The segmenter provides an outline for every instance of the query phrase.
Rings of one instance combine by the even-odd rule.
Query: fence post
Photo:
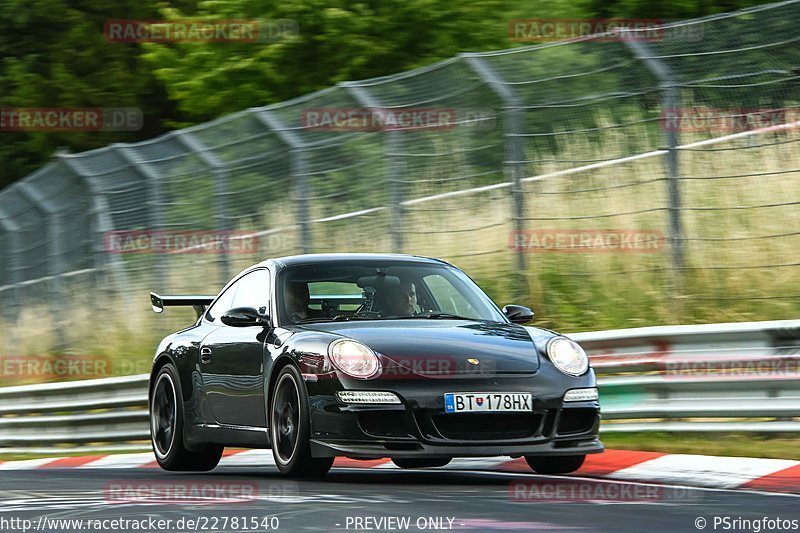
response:
[[[266,109],[254,110],[255,116],[270,130],[274,132],[290,149],[291,163],[290,161],[292,179],[294,183],[294,190],[297,205],[296,218],[300,230],[301,248],[302,254],[311,253],[313,249],[308,202],[309,193],[307,167],[307,157],[305,151],[306,144],[301,140],[299,136],[283,124],[277,116]]]
[[[504,132],[505,144],[505,157],[504,165],[507,170],[508,178],[511,183],[511,192],[514,205],[513,222],[515,236],[524,234],[526,226],[525,221],[525,201],[522,180],[525,176],[524,136],[520,135],[524,132],[524,110],[522,101],[511,86],[485,61],[479,55],[471,54],[461,54],[463,58],[476,75],[487,83],[490,88],[498,97],[502,101],[505,108]],[[521,280],[525,280],[526,265],[524,247],[515,246],[515,266]],[[521,297],[528,297],[526,287],[517,287],[517,295]]]
[[[185,130],[176,130],[173,137],[184,145],[187,149],[196,154],[211,171],[214,187],[214,198],[215,220],[214,229],[224,232],[231,230],[227,209],[227,197],[228,191],[227,186],[228,176],[225,164],[198,139]],[[229,252],[223,250],[218,254],[219,270],[219,286],[223,286],[231,279]],[[226,235],[226,239],[230,239],[231,235]]]
[[[672,273],[673,296],[682,294],[682,274],[685,263],[684,250],[684,241],[681,216],[681,200],[679,158],[678,154],[679,138],[678,131],[674,128],[665,128],[663,132],[667,150],[665,164],[665,168],[667,175],[667,184],[669,220],[669,233],[668,240],[670,244]],[[668,64],[657,57],[645,43],[639,41],[635,36],[621,39],[633,53],[659,81],[661,92],[661,106],[662,112],[677,111],[680,104],[679,85],[678,81]]]
[[[160,180],[160,176],[139,158],[138,154],[129,147],[118,144],[112,146],[117,152],[128,164],[129,168],[143,177],[148,181],[148,200],[150,220],[150,227],[156,231],[163,229],[163,219]],[[156,258],[155,269],[154,267],[157,290],[165,290],[167,265],[165,255],[160,251],[156,250],[154,254]]]
[[[308,203],[309,194],[307,162],[307,158],[306,153],[302,150],[291,150],[291,171],[295,184],[295,195],[297,202],[297,218],[300,228],[302,253],[307,254],[312,252],[312,241],[309,210]]]
[[[65,292],[61,276],[65,271],[62,262],[62,244],[60,232],[61,224],[60,216],[57,209],[42,195],[40,191],[23,179],[17,185],[21,194],[44,215],[47,221],[48,261],[48,274],[51,278],[53,283],[53,297],[49,301],[54,313],[53,327],[56,338],[56,351],[62,351],[67,345],[64,331],[64,308]]]
[[[17,328],[12,325],[18,321],[18,314],[21,307],[21,298],[19,285],[21,281],[19,258],[19,252],[21,248],[20,231],[18,224],[0,207],[0,229],[7,234],[10,250],[4,251],[8,259],[7,290],[11,293],[10,302],[3,305],[3,312],[11,323],[4,331],[6,344],[6,355],[13,354],[17,347]]]
[[[383,133],[385,141],[384,146],[384,154],[387,164],[386,179],[389,189],[391,211],[390,231],[392,238],[392,251],[396,253],[403,253],[404,239],[405,215],[403,205],[405,194],[402,180],[404,173],[401,162],[397,155],[402,144],[401,132],[391,130]],[[381,110],[381,105],[365,87],[355,85],[355,82],[346,82],[339,85],[349,91],[360,106],[367,110]]]
[[[403,165],[397,156],[403,144],[400,131],[390,131],[386,133],[385,155],[389,163],[387,177],[390,193],[390,201],[393,208],[391,212],[391,231],[393,243],[393,252],[402,254],[404,247],[405,213],[403,202],[405,198],[405,189],[403,180],[405,175]]]
[[[92,231],[94,235],[92,239],[92,246],[94,267],[97,274],[105,270],[106,264],[110,264],[114,277],[118,294],[126,294],[130,287],[124,267],[119,257],[108,252],[105,248],[105,237],[114,230],[114,226],[107,200],[101,190],[91,177],[87,174],[72,159],[68,152],[61,150],[56,153],[56,158],[69,171],[84,183],[92,198]]]

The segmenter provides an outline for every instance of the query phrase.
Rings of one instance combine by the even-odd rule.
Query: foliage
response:
[[[528,44],[509,41],[508,23],[513,18],[582,17],[643,17],[675,19],[733,10],[762,0],[683,0],[677,3],[660,0],[583,0],[579,2],[530,0],[511,2],[500,0],[364,0],[356,2],[337,0],[290,0],[279,3],[265,0],[173,0],[165,4],[152,0],[0,0],[0,105],[7,107],[138,107],[144,111],[145,127],[137,132],[4,132],[0,150],[0,188],[41,167],[58,147],[81,151],[121,141],[133,141],[152,137],[168,129],[204,121],[226,113],[289,99],[347,80],[387,75],[436,62],[461,52],[490,50]],[[107,41],[102,33],[105,21],[117,19],[256,19],[268,22],[295,21],[297,34],[256,43],[193,42],[166,44],[115,43]]]
[[[158,118],[175,114],[173,104],[167,99],[165,90],[140,59],[140,49],[135,45],[108,43],[103,36],[104,22],[109,19],[135,18],[146,19],[156,16],[155,2],[136,0],[98,1],[90,0],[0,0],[0,106],[16,108],[73,108],[134,107],[142,109],[146,118],[144,130],[132,133],[96,132],[3,132],[0,144],[0,186],[4,186],[41,166],[58,147],[66,147],[73,151],[81,151],[115,142],[151,137],[164,130]]]

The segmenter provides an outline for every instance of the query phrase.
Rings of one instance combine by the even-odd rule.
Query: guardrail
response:
[[[598,376],[604,422],[603,432],[658,431],[734,431],[779,432],[800,430],[800,405],[800,320],[679,326],[665,326],[571,334],[589,353]]]
[[[37,453],[36,447],[44,445],[67,445],[83,451],[115,448],[108,443],[126,443],[149,440],[149,430],[147,406],[147,392],[148,374],[80,381],[41,384],[0,388],[0,452],[24,452]],[[122,447],[134,449],[144,445]]]
[[[732,431],[779,432],[800,430],[800,320],[681,326],[665,326],[571,334],[586,349],[598,374],[604,422],[603,432],[658,431]],[[102,379],[0,388],[0,452],[53,452],[53,446],[69,446],[68,450],[81,451],[148,448],[149,435],[147,405],[147,374]]]

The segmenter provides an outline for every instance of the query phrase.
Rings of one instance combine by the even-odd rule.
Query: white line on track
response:
[[[34,469],[47,464],[56,460],[58,458],[36,458],[38,459],[18,460],[0,463],[0,470],[21,470]]]
[[[275,466],[274,458],[271,450],[256,449],[240,452],[230,456],[224,457],[220,460],[219,466],[224,467],[242,467],[265,466]]]
[[[93,469],[97,468],[112,469],[123,468],[127,469],[136,468],[152,463],[156,460],[152,451],[148,453],[130,454],[114,454],[106,456],[77,467],[81,469]]]
[[[773,459],[749,458],[743,462],[741,458],[697,455],[673,454],[659,457],[610,473],[609,477],[616,479],[646,480],[657,480],[664,483],[682,483],[695,486],[711,486],[719,488],[734,488],[753,480],[798,465],[797,461]]]

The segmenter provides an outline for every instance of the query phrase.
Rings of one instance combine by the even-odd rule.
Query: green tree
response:
[[[147,44],[145,59],[184,113],[197,121],[249,107],[281,101],[327,87],[341,81],[392,74],[447,58],[460,52],[501,48],[508,45],[506,9],[500,0],[377,0],[354,2],[335,0],[289,0],[278,3],[266,0],[201,1],[196,16],[202,19],[258,19],[266,21],[292,20],[297,24],[297,35],[284,37],[271,42],[191,42],[175,44]],[[185,14],[172,8],[164,10],[163,15],[172,19],[184,18]]]
[[[451,57],[459,52],[492,50],[530,44],[511,40],[507,28],[511,19],[601,17],[680,19],[728,11],[761,3],[765,0],[542,0],[358,0],[350,3],[343,0],[170,0],[0,0],[0,107],[138,107],[144,111],[145,127],[137,132],[0,132],[0,188],[42,166],[59,146],[79,152],[117,142],[150,138],[168,129],[208,120],[223,114],[292,98],[344,81],[392,74]],[[256,19],[266,21],[290,20],[295,22],[298,33],[266,42],[191,42],[166,44],[108,43],[102,32],[108,19],[188,19]]]
[[[109,19],[152,18],[157,15],[156,1],[128,0],[105,1],[87,0],[0,0],[0,106],[8,108],[69,108],[134,107],[142,109],[145,117],[145,127],[139,132],[23,132],[0,131],[0,187],[41,167],[58,147],[65,147],[74,151],[86,150],[118,141],[130,141],[150,137],[166,129],[160,122],[161,117],[174,115],[174,110],[160,84],[140,60],[141,48],[136,44],[108,42],[103,35],[104,22]]]

